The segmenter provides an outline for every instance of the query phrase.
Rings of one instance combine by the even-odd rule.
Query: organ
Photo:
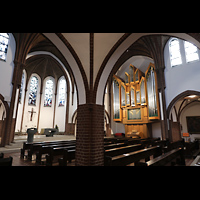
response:
[[[130,136],[132,132],[133,133],[138,132],[141,138],[146,138],[151,136],[151,124],[156,121],[160,120],[159,101],[158,97],[157,82],[157,77],[154,64],[150,63],[145,73],[145,74],[138,69],[132,65],[129,66],[129,72],[125,72],[125,80],[115,75],[113,77],[113,120],[116,122],[125,124],[125,132],[126,136]]]

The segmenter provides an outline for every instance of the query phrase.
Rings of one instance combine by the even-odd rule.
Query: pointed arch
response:
[[[183,98],[190,95],[196,95],[200,96],[200,92],[198,91],[192,90],[189,90],[185,91],[177,95],[170,103],[167,109],[167,117],[169,120],[171,112],[171,111],[173,107],[179,99]]]

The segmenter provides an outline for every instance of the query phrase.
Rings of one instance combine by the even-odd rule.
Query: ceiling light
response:
[[[198,96],[196,95],[192,95],[188,96],[190,98],[194,98]]]

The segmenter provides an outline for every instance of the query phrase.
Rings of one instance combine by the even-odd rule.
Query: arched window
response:
[[[176,66],[182,64],[182,60],[180,50],[179,40],[175,38],[174,38],[170,41],[169,46],[170,54],[171,66]]]
[[[23,71],[22,75],[21,84],[19,95],[19,103],[21,103],[21,100],[23,91],[24,81],[25,77],[25,73]]]
[[[187,41],[184,41],[184,46],[185,50],[186,60],[187,63],[190,62],[197,60],[199,60],[198,50],[196,46],[191,43]]]
[[[37,90],[38,86],[38,78],[35,76],[34,75],[31,79],[30,86],[29,98],[28,103],[30,105],[36,105]]]
[[[52,80],[50,79],[46,81],[45,91],[44,104],[45,107],[51,107],[52,103],[53,91],[53,85],[54,85]]]
[[[6,61],[6,57],[8,48],[9,37],[8,33],[0,33],[0,59]]]
[[[59,98],[58,103],[59,101],[59,106],[64,106],[65,102],[66,87],[66,80],[63,78],[62,78],[59,83]]]

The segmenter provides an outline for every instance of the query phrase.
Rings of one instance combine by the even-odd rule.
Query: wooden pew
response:
[[[186,166],[185,165],[184,151],[183,148],[176,148],[178,149],[174,149],[170,151],[169,151],[166,153],[151,160],[145,163],[140,162],[139,161],[138,166],[164,166],[171,162],[171,166],[175,162],[172,162],[174,159],[176,159],[176,164],[177,164],[180,165]]]
[[[141,159],[145,159],[145,161],[149,160],[149,158],[152,154],[154,158],[160,155],[162,155],[162,147],[158,146],[154,146],[149,148],[136,151],[128,153],[129,154],[123,154],[119,156],[112,157],[106,156],[105,159],[105,166],[125,166],[129,164],[133,163],[137,164]]]
[[[120,147],[127,146],[127,144],[123,143],[117,143],[113,144],[105,145],[104,146],[105,151],[106,149],[110,149]]]
[[[56,141],[49,143],[33,144],[28,151],[28,159],[31,160],[32,160],[32,155],[35,153],[39,152],[41,149],[41,148],[46,146],[46,147],[54,145],[59,145],[70,144],[74,144],[77,142],[74,140],[72,141]]]
[[[144,148],[153,146],[154,143],[161,140],[160,139],[159,137],[157,138],[147,138],[141,139],[141,144],[143,144]]]
[[[39,162],[39,164],[41,163],[41,159],[43,154],[49,154],[53,148],[64,147],[73,146],[77,145],[74,143],[68,143],[64,144],[60,144],[45,146],[40,146],[40,148],[38,152],[36,154],[36,161],[37,165]]]
[[[143,146],[140,144],[134,144],[136,145],[132,145],[121,147],[110,149],[104,150],[104,156],[108,156],[112,157],[123,154],[131,152],[138,150],[143,149]]]
[[[4,153],[0,153],[0,159],[3,158],[4,158]]]
[[[70,162],[71,162],[72,159],[75,159],[75,151],[77,150],[73,149],[69,150],[68,149],[64,149],[63,153],[63,157],[62,157],[58,159],[59,165],[60,166],[67,166],[67,161]]]
[[[185,146],[185,142],[183,138],[182,140],[180,140],[173,142],[168,143],[168,144],[167,148],[164,148],[164,153],[165,153],[172,150],[181,147],[179,148],[184,148]]]
[[[193,141],[195,142],[185,142],[185,156],[190,157],[196,158],[196,156],[200,153],[199,144],[198,140]]]
[[[46,166],[52,166],[53,161],[55,156],[63,156],[65,150],[74,150],[75,153],[75,150],[76,146],[69,146],[67,147],[62,147],[52,148],[48,154],[47,156],[46,154]]]
[[[60,143],[68,141],[72,142],[73,141],[77,141],[75,140],[65,140],[61,141],[50,141],[38,142],[30,143],[24,142],[23,144],[23,148],[21,148],[21,156],[19,157],[24,158],[25,154],[25,151],[30,149],[33,145],[38,145],[36,144],[40,145],[43,144],[41,145],[46,145],[44,144],[48,145],[49,143],[49,145],[55,143]]]
[[[13,157],[9,156],[11,157],[5,158],[0,158],[0,166],[12,166]]]

